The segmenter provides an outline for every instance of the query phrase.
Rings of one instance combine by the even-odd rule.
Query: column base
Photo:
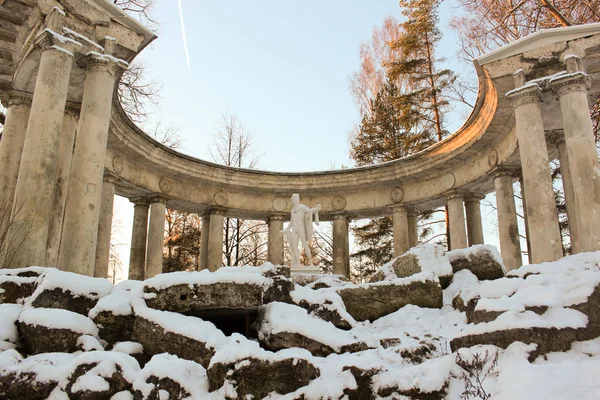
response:
[[[315,274],[322,275],[320,268],[317,266],[300,266],[298,267],[291,267],[291,274]]]

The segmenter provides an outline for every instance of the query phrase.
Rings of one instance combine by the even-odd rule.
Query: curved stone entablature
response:
[[[13,266],[46,265],[88,274],[93,271],[97,240],[105,247],[114,193],[123,195],[136,204],[133,236],[140,245],[132,247],[132,267],[140,274],[160,271],[164,207],[202,213],[204,222],[200,265],[214,269],[219,266],[223,216],[266,220],[269,224],[269,260],[282,262],[282,242],[277,235],[289,210],[291,193],[299,193],[307,204],[321,204],[320,219],[334,221],[334,250],[341,261],[334,261],[334,271],[347,271],[348,247],[347,223],[353,219],[394,215],[394,252],[400,253],[417,244],[416,217],[420,211],[447,205],[452,249],[483,242],[479,198],[490,192],[500,193],[499,217],[513,222],[499,226],[503,258],[511,257],[509,265],[521,265],[512,183],[519,178],[526,193],[530,227],[533,231],[533,262],[551,261],[558,256],[560,238],[555,235],[555,209],[547,161],[557,157],[568,166],[563,172],[570,228],[575,251],[600,250],[600,234],[591,227],[600,225],[593,217],[600,214],[600,177],[593,171],[600,170],[591,133],[591,121],[583,109],[597,100],[600,89],[600,23],[540,31],[474,60],[480,88],[473,111],[462,127],[444,140],[412,156],[374,166],[322,172],[283,173],[225,167],[179,153],[152,140],[127,117],[112,90],[116,77],[156,36],[107,0],[7,0],[0,2],[0,96],[9,110],[0,152],[1,201],[22,204],[38,225]],[[500,170],[513,172],[509,174],[494,173]],[[24,219],[14,226],[27,225]],[[591,182],[588,188],[578,182]],[[544,249],[543,242],[553,243]]]

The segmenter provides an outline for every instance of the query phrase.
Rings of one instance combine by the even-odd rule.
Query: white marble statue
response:
[[[291,267],[297,267],[301,266],[300,261],[300,253],[298,247],[298,241],[300,241],[305,251],[307,257],[309,261],[309,265],[314,267],[312,260],[312,255],[307,242],[312,238],[313,232],[313,215],[314,221],[319,226],[318,212],[322,209],[320,204],[314,208],[310,208],[306,205],[300,204],[300,195],[296,193],[291,196],[292,206],[290,222],[281,232],[287,236],[291,258]]]

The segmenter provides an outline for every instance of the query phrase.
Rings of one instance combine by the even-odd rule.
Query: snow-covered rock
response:
[[[356,322],[352,316],[347,312],[343,301],[339,294],[333,290],[313,290],[312,288],[296,285],[294,290],[289,294],[293,303],[305,309],[311,314],[323,320],[331,323],[336,327],[340,329],[348,330],[355,326]]]
[[[452,268],[446,256],[445,250],[442,246],[435,244],[422,244],[411,249],[407,252],[382,266],[375,275],[371,278],[370,282],[387,281],[407,277],[424,272],[432,273],[438,278],[443,289],[449,285],[452,278]]]
[[[4,274],[0,274],[0,303],[24,303],[33,293],[37,286],[37,276],[23,276]],[[5,270],[0,270],[1,271],[7,271]]]
[[[502,278],[507,274],[500,254],[494,245],[481,245],[476,245],[463,249],[453,250],[446,253],[454,273],[464,269],[469,269],[479,280],[486,280]]]
[[[80,314],[65,310],[52,308],[32,308],[22,312],[19,317],[19,324],[25,346],[28,352],[32,354],[43,353],[61,352],[70,353],[82,348],[79,339],[82,335],[98,336],[98,329],[91,319]]]
[[[356,321],[374,320],[394,312],[406,305],[411,304],[423,307],[438,308],[442,307],[442,290],[438,278],[431,272],[422,272],[406,278],[402,278],[358,285],[348,285],[337,290],[345,305],[347,311]]]
[[[54,269],[47,269],[38,279],[38,286],[27,303],[38,308],[54,308],[72,311],[87,316],[90,309],[92,309],[100,298],[108,295],[113,290],[113,286],[107,279],[90,277],[74,273],[62,271]]]

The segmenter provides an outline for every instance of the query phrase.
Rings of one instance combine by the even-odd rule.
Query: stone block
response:
[[[491,245],[477,245],[469,248],[450,251],[447,254],[449,260],[453,271],[455,273],[463,269],[468,269],[480,280],[485,280],[498,279],[504,277],[506,273],[501,257],[497,249]]]
[[[431,275],[423,275],[424,279],[413,279],[414,277],[352,286],[340,289],[337,291],[341,297],[349,314],[358,321],[372,321],[394,312],[408,304],[429,308],[442,308],[442,290],[439,282]]]

